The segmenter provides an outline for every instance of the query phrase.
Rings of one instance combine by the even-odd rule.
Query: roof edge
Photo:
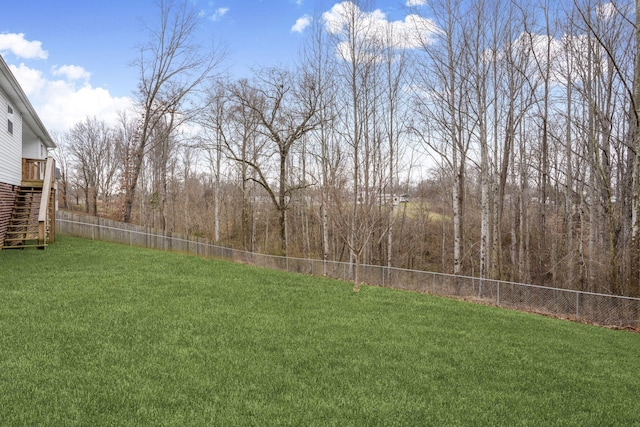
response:
[[[11,93],[8,94],[9,96],[14,95],[12,101],[18,104],[21,110],[26,111],[26,117],[23,117],[23,122],[26,121],[28,125],[38,137],[42,139],[42,141],[47,148],[56,148],[56,145],[22,88],[2,56],[0,54],[0,72],[5,75],[10,86]]]

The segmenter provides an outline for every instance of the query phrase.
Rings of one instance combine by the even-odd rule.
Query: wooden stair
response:
[[[42,194],[42,188],[36,187],[22,187],[16,195],[13,210],[2,249],[21,249],[29,247],[43,248],[47,246],[38,243],[38,228],[37,217],[39,209],[39,205]]]

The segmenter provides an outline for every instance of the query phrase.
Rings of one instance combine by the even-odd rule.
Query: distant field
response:
[[[410,200],[409,202],[399,204],[394,211],[395,216],[405,215],[410,218],[421,218],[426,217],[433,221],[440,221],[449,220],[449,217],[436,212],[430,209],[430,204],[427,202],[423,202]]]
[[[289,425],[294,426],[367,426],[458,425],[605,426],[640,425],[640,335],[414,293],[367,287],[355,295],[350,284],[246,266],[63,236],[46,250],[0,251],[0,426],[140,426],[249,426]]]

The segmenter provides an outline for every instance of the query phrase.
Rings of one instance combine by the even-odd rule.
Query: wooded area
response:
[[[408,11],[403,21],[386,22],[372,3],[343,1],[313,19],[294,68],[257,68],[250,78],[236,79],[224,74],[224,49],[203,49],[193,38],[198,16],[188,3],[160,2],[159,14],[136,64],[140,74],[136,112],[123,112],[118,126],[90,117],[57,138],[60,206],[169,231],[213,238],[219,244],[255,252],[371,264],[433,271],[640,297],[640,133],[638,122],[640,101],[640,34],[635,25],[640,5],[630,0],[608,2],[590,1],[434,0]]]

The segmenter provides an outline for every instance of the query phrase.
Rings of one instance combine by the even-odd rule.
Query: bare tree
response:
[[[402,35],[394,32],[394,26],[388,25],[382,37],[382,49],[381,58],[383,89],[385,93],[382,101],[383,119],[383,134],[388,144],[388,158],[387,162],[388,173],[382,193],[387,195],[388,223],[386,228],[387,240],[387,252],[386,263],[388,267],[393,267],[394,241],[394,224],[396,219],[394,208],[398,204],[400,183],[399,174],[400,156],[403,151],[401,145],[401,136],[406,132],[408,124],[407,102],[404,87],[409,80],[406,73],[409,62],[407,51],[402,46],[403,40]]]
[[[328,265],[331,244],[330,235],[333,227],[330,222],[329,212],[331,201],[331,195],[342,159],[342,155],[335,126],[337,119],[337,97],[338,85],[333,81],[336,71],[335,53],[328,43],[326,34],[320,19],[314,19],[310,34],[305,44],[303,53],[302,66],[306,69],[318,90],[318,106],[317,110],[318,124],[317,128],[308,134],[311,141],[311,152],[316,163],[315,179],[320,185],[320,209],[319,216],[321,227],[321,254],[323,261],[323,272],[326,277],[328,273]]]
[[[637,24],[640,19],[640,0],[635,0],[635,32],[634,36],[636,48],[634,54],[633,92],[631,98],[632,102],[631,127],[633,134],[633,140],[630,155],[633,159],[632,176],[632,203],[631,234],[630,285],[630,294],[636,296],[640,296],[640,153],[640,40],[640,26]]]
[[[72,172],[72,163],[73,159],[68,146],[69,142],[67,133],[55,134],[52,135],[56,143],[57,147],[52,154],[56,162],[56,166],[59,170],[59,175],[56,180],[59,186],[58,190],[59,198],[62,202],[60,207],[63,209],[69,209],[69,201],[71,186],[70,180]]]
[[[533,102],[532,94],[536,87],[527,71],[531,53],[529,46],[520,35],[522,30],[522,24],[513,2],[499,5],[501,12],[495,17],[494,50],[494,83],[494,116],[494,151],[495,183],[493,239],[494,248],[493,253],[492,269],[497,278],[509,278],[504,263],[502,243],[503,226],[508,218],[505,214],[505,209],[512,208],[511,224],[511,238],[510,261],[512,272],[518,263],[518,234],[516,230],[518,223],[516,212],[524,206],[518,201],[521,194],[511,198],[510,206],[506,206],[507,186],[517,188],[521,185],[516,178],[515,154],[519,151],[518,143],[525,117]]]
[[[471,10],[473,15],[472,24],[468,29],[471,33],[469,44],[469,55],[476,60],[471,60],[470,74],[471,84],[473,88],[473,99],[469,101],[475,105],[471,109],[474,121],[475,137],[480,150],[480,175],[481,199],[479,275],[482,279],[488,277],[492,246],[491,241],[492,234],[490,227],[492,223],[491,218],[492,195],[490,178],[492,174],[492,167],[490,163],[488,126],[489,74],[489,61],[477,60],[484,56],[486,51],[492,48],[495,49],[495,44],[490,43],[490,27],[487,23],[496,21],[491,9],[487,14],[487,6],[484,1],[478,1]]]
[[[194,38],[199,15],[192,3],[188,1],[158,0],[159,20],[156,27],[148,28],[149,41],[140,48],[140,55],[136,63],[140,76],[137,95],[140,112],[139,127],[130,147],[131,171],[124,189],[125,193],[123,219],[127,222],[131,220],[131,214],[144,157],[147,153],[155,130],[169,113],[173,118],[169,134],[185,121],[191,119],[198,109],[186,105],[187,98],[192,94],[208,79],[224,58],[224,51],[216,49],[206,52],[197,44]]]
[[[159,215],[159,228],[165,232],[167,229],[167,208],[168,188],[171,171],[177,160],[179,142],[175,130],[176,111],[171,111],[166,113],[155,127],[153,132],[149,139],[151,143],[148,161],[150,169],[151,180],[151,196],[153,212],[153,225],[155,228],[155,210]]]
[[[617,1],[605,4],[589,1],[575,2],[575,12],[581,19],[571,21],[581,31],[586,33],[586,41],[578,52],[577,62],[579,71],[579,78],[584,84],[575,84],[577,91],[588,105],[588,118],[584,126],[585,132],[588,136],[589,162],[588,188],[589,192],[589,279],[591,283],[604,282],[597,275],[601,265],[607,265],[606,281],[610,285],[602,291],[637,295],[638,286],[636,262],[638,257],[636,228],[637,214],[637,152],[636,139],[638,112],[636,99],[638,66],[637,47],[638,30],[632,15],[637,12],[638,5],[628,1]]]
[[[256,171],[251,169],[250,164],[256,164],[265,141],[259,140],[258,132],[259,120],[257,115],[246,103],[258,103],[258,94],[250,85],[248,80],[242,79],[229,87],[230,106],[226,109],[228,114],[220,125],[225,124],[231,128],[225,132],[226,126],[220,126],[218,135],[224,143],[225,150],[230,159],[236,162],[239,174],[239,185],[242,197],[241,224],[243,246],[245,250],[255,251],[255,236],[256,232],[255,215],[255,183]]]
[[[301,141],[302,137],[317,126],[318,90],[313,79],[305,73],[298,75],[279,69],[265,69],[255,75],[256,82],[252,89],[256,96],[248,97],[241,91],[233,91],[233,95],[243,107],[252,111],[258,120],[257,132],[273,144],[271,150],[275,154],[277,175],[275,187],[272,182],[265,166],[245,158],[235,159],[250,166],[258,175],[252,179],[261,186],[267,193],[279,215],[279,234],[282,253],[287,254],[287,212],[292,192],[303,187],[288,180],[288,162],[292,147]]]
[[[330,21],[325,15],[327,29],[333,36],[331,40],[334,51],[339,59],[336,68],[337,84],[341,87],[338,103],[339,116],[336,124],[344,141],[350,167],[350,178],[340,177],[340,185],[331,193],[331,215],[337,234],[341,236],[349,251],[355,292],[359,290],[359,269],[362,257],[374,233],[382,227],[380,206],[381,198],[380,190],[382,186],[381,165],[382,161],[381,132],[379,123],[380,87],[380,77],[377,72],[382,49],[380,28],[376,27],[365,9],[356,3],[344,2],[334,6]]]
[[[416,113],[421,120],[421,125],[414,126],[414,130],[422,142],[440,155],[443,161],[450,167],[452,174],[453,234],[453,274],[463,274],[464,244],[465,192],[468,156],[472,134],[468,131],[472,126],[470,112],[469,96],[473,93],[467,77],[468,66],[472,63],[466,52],[468,35],[464,34],[466,27],[462,25],[461,1],[457,0],[445,0],[431,5],[437,25],[442,30],[436,33],[435,42],[428,39],[423,40],[421,64],[416,70],[417,96],[414,104],[417,108]]]
[[[113,130],[104,122],[99,121],[95,118],[88,118],[81,122],[77,123],[68,134],[69,146],[69,151],[73,155],[75,167],[78,172],[85,197],[85,210],[93,215],[98,215],[98,200],[99,196],[107,203],[114,186],[116,173],[119,166],[116,160],[115,139]]]
[[[226,111],[230,104],[225,86],[221,81],[216,81],[209,91],[208,110],[207,108],[202,116],[201,123],[205,130],[205,134],[203,144],[213,178],[214,239],[215,243],[220,241],[220,221],[222,168],[223,150],[228,133],[227,124],[230,120]]]

